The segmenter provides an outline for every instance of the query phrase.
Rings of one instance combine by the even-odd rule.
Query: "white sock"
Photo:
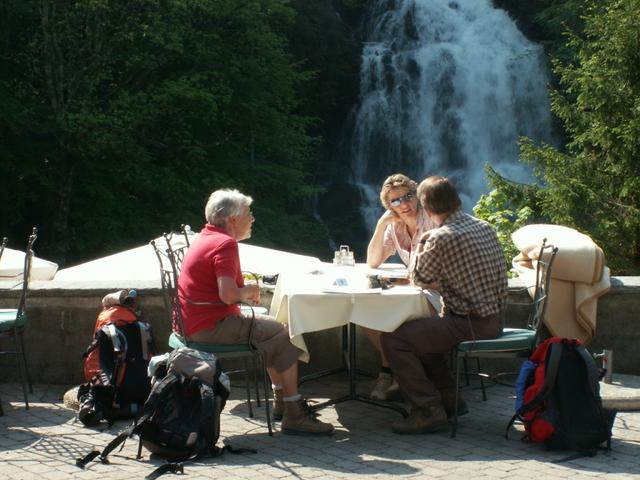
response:
[[[272,390],[274,391],[278,390],[282,390],[283,388],[283,386],[281,385],[272,384]]]
[[[302,395],[298,393],[294,395],[285,397],[282,399],[286,402],[296,402],[302,399]]]

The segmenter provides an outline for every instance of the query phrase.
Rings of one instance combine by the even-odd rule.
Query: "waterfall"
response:
[[[378,194],[381,183],[390,173],[403,172],[418,181],[432,174],[444,175],[454,180],[462,197],[465,210],[470,210],[487,187],[483,167],[488,162],[505,177],[518,181],[530,180],[529,170],[518,162],[518,136],[552,143],[551,122],[544,55],[542,49],[525,38],[505,11],[493,7],[490,0],[378,0],[373,3],[366,24],[367,39],[362,48],[359,101],[350,115],[346,153],[352,168],[352,183],[360,189],[363,200],[362,214],[370,232],[381,211]]]

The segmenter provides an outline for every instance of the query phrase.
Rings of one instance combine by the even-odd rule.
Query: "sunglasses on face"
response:
[[[414,194],[410,192],[400,197],[393,199],[390,200],[389,203],[392,207],[397,207],[401,205],[403,203],[408,202],[414,198]]]

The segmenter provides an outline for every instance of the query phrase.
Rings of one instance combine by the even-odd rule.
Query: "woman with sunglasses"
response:
[[[380,194],[380,200],[386,211],[377,222],[374,232],[367,249],[367,265],[372,268],[377,268],[393,254],[397,254],[410,271],[413,269],[418,248],[418,243],[423,233],[436,227],[435,223],[430,219],[420,204],[417,197],[417,183],[405,175],[397,173],[388,177],[383,183]],[[396,395],[397,385],[393,380],[387,360],[382,352],[380,344],[380,331],[365,329],[370,340],[381,354],[381,369],[370,397],[379,400],[386,400]]]

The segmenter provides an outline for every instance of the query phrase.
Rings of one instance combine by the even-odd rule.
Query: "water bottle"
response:
[[[128,290],[123,290],[121,291],[120,300],[120,304],[125,306],[130,307],[134,306],[137,296],[137,291],[134,289],[130,289]]]

